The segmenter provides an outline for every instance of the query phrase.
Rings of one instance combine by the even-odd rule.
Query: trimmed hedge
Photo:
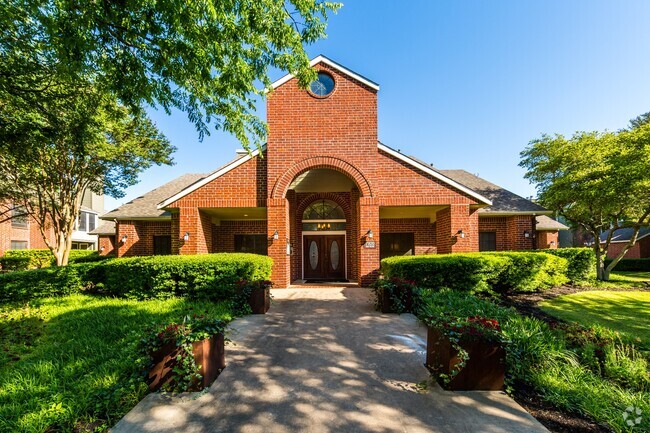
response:
[[[575,283],[590,280],[594,278],[596,273],[595,258],[595,252],[590,248],[561,248],[557,249],[551,249],[539,250],[542,252],[565,258],[568,262],[568,267],[566,275],[571,283]]]
[[[273,260],[266,256],[238,253],[219,253],[190,256],[160,256],[125,258],[98,261],[91,263],[79,263],[66,266],[0,274],[0,302],[21,301],[43,297],[65,295],[84,290],[120,297],[135,299],[162,299],[176,296],[220,300],[233,298],[235,291],[235,282],[242,280],[252,281],[269,279]]]
[[[642,258],[640,259],[621,259],[614,268],[615,271],[641,271],[650,272],[650,258]],[[607,266],[613,261],[610,259],[606,259],[605,264]]]
[[[411,256],[397,256],[384,259],[381,263],[382,274],[388,278],[394,277],[416,281],[419,287],[440,289],[445,287],[455,290],[477,292],[494,290],[517,291],[533,291],[560,285],[567,281],[567,260],[550,254],[527,252],[491,252],[489,253],[477,253]]]
[[[28,250],[10,250],[6,251],[4,256],[0,258],[0,268],[4,271],[19,271],[33,269],[40,269],[56,265],[56,260],[49,249],[30,249]],[[110,258],[106,256],[100,256],[97,251],[89,250],[71,250],[69,257],[69,264],[84,263],[99,261]]]

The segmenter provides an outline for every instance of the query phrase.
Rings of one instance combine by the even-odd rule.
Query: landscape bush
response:
[[[423,322],[431,321],[431,317],[489,317],[498,320],[507,342],[504,347],[506,351],[506,384],[509,392],[532,387],[545,400],[570,412],[586,414],[598,422],[607,424],[616,432],[629,431],[622,414],[631,406],[645,413],[650,413],[650,393],[648,389],[647,363],[631,344],[609,336],[604,331],[575,324],[569,326],[552,326],[539,319],[520,315],[516,310],[500,306],[488,300],[478,298],[471,294],[448,290],[420,290],[416,314]],[[641,431],[648,431],[650,427],[650,418],[644,418],[637,427]],[[590,359],[588,347],[600,351],[597,356],[603,361]]]
[[[596,273],[595,258],[595,252],[590,248],[561,248],[557,249],[552,249],[538,250],[541,252],[565,258],[568,262],[566,275],[570,283],[578,283],[583,281],[587,281],[594,278]]]
[[[4,271],[19,271],[33,269],[40,269],[56,265],[56,260],[49,249],[31,249],[29,250],[10,250],[6,251],[4,256],[0,258],[0,268]],[[106,260],[110,256],[100,256],[97,251],[89,250],[71,250],[69,256],[69,264],[85,263]]]
[[[199,299],[233,299],[236,291],[235,284],[241,280],[257,281],[269,279],[273,260],[266,256],[238,253],[219,253],[188,256],[158,256],[125,258],[73,264],[62,267],[56,267],[0,274],[0,302],[21,301],[38,298],[71,294],[82,291],[132,299],[160,299],[182,296]]]
[[[387,278],[398,278],[416,281],[419,287],[428,288],[447,288],[474,293],[493,290],[522,292],[548,288],[566,283],[567,260],[553,255],[529,252],[491,252],[489,253],[478,253],[408,256],[397,256],[383,259],[381,263],[381,272]]]

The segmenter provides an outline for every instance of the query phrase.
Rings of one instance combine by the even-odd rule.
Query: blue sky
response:
[[[462,168],[524,196],[534,195],[534,189],[523,177],[524,171],[518,167],[519,153],[529,141],[544,132],[570,134],[578,130],[615,130],[626,126],[628,120],[650,109],[650,1],[546,0],[478,1],[427,1],[349,0],[329,21],[328,38],[306,48],[311,57],[323,54],[380,84],[378,121],[380,141],[445,169]],[[199,143],[198,135],[183,113],[177,112],[168,117],[163,111],[149,110],[153,120],[178,149],[173,167],[153,167],[141,176],[141,182],[127,190],[127,195],[121,199],[106,198],[106,209],[110,210],[184,173],[192,172],[207,173],[233,158],[235,149],[241,147],[233,137],[217,131]],[[271,78],[275,79],[285,74],[277,70]]]

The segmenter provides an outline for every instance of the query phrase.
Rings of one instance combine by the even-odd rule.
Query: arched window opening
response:
[[[314,202],[305,209],[302,220],[303,231],[338,231],[346,229],[346,224],[345,213],[341,207],[336,203],[330,200],[321,199]]]

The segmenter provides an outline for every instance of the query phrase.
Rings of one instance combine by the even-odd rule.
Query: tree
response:
[[[148,105],[160,106],[168,113],[175,108],[187,113],[189,120],[194,123],[201,137],[209,132],[209,124],[234,134],[247,149],[252,139],[259,145],[266,134],[266,125],[254,115],[256,95],[262,95],[270,89],[269,68],[277,68],[294,73],[304,87],[316,77],[303,46],[325,36],[327,13],[338,10],[339,4],[321,0],[254,0],[200,0],[190,1],[158,0],[120,1],[88,0],[5,0],[0,5],[0,57],[4,66],[0,71],[0,79],[8,90],[13,90],[12,82],[28,81],[21,73],[30,72],[32,79],[48,76],[34,71],[55,71],[72,82],[89,80],[99,89],[115,95],[120,102],[135,113]],[[47,86],[47,80],[30,83],[35,90]]]
[[[594,239],[593,247],[597,262],[597,279],[608,280],[610,272],[625,254],[636,242],[639,228],[650,225],[650,139],[650,125],[640,117],[632,121],[630,128],[615,132],[577,132],[570,139],[560,135],[546,135],[531,141],[525,150],[521,152],[521,166],[527,169],[526,178],[536,185],[540,202],[544,206],[557,212],[576,226],[584,228]],[[614,231],[621,228],[632,228],[634,234],[621,253],[605,268],[605,261]],[[602,233],[607,232],[607,237],[599,242]]]
[[[11,202],[38,223],[44,240],[56,258],[57,265],[67,264],[72,242],[72,236],[84,192],[89,189],[97,193],[106,193],[114,197],[121,197],[124,188],[135,183],[138,174],[153,164],[171,164],[170,155],[174,149],[148,118],[140,113],[133,113],[116,102],[115,98],[85,83],[64,83],[57,77],[51,77],[48,86],[13,97],[0,87],[0,172],[4,173],[0,180],[0,203]],[[46,234],[50,227],[55,232],[54,240],[50,240]]]

